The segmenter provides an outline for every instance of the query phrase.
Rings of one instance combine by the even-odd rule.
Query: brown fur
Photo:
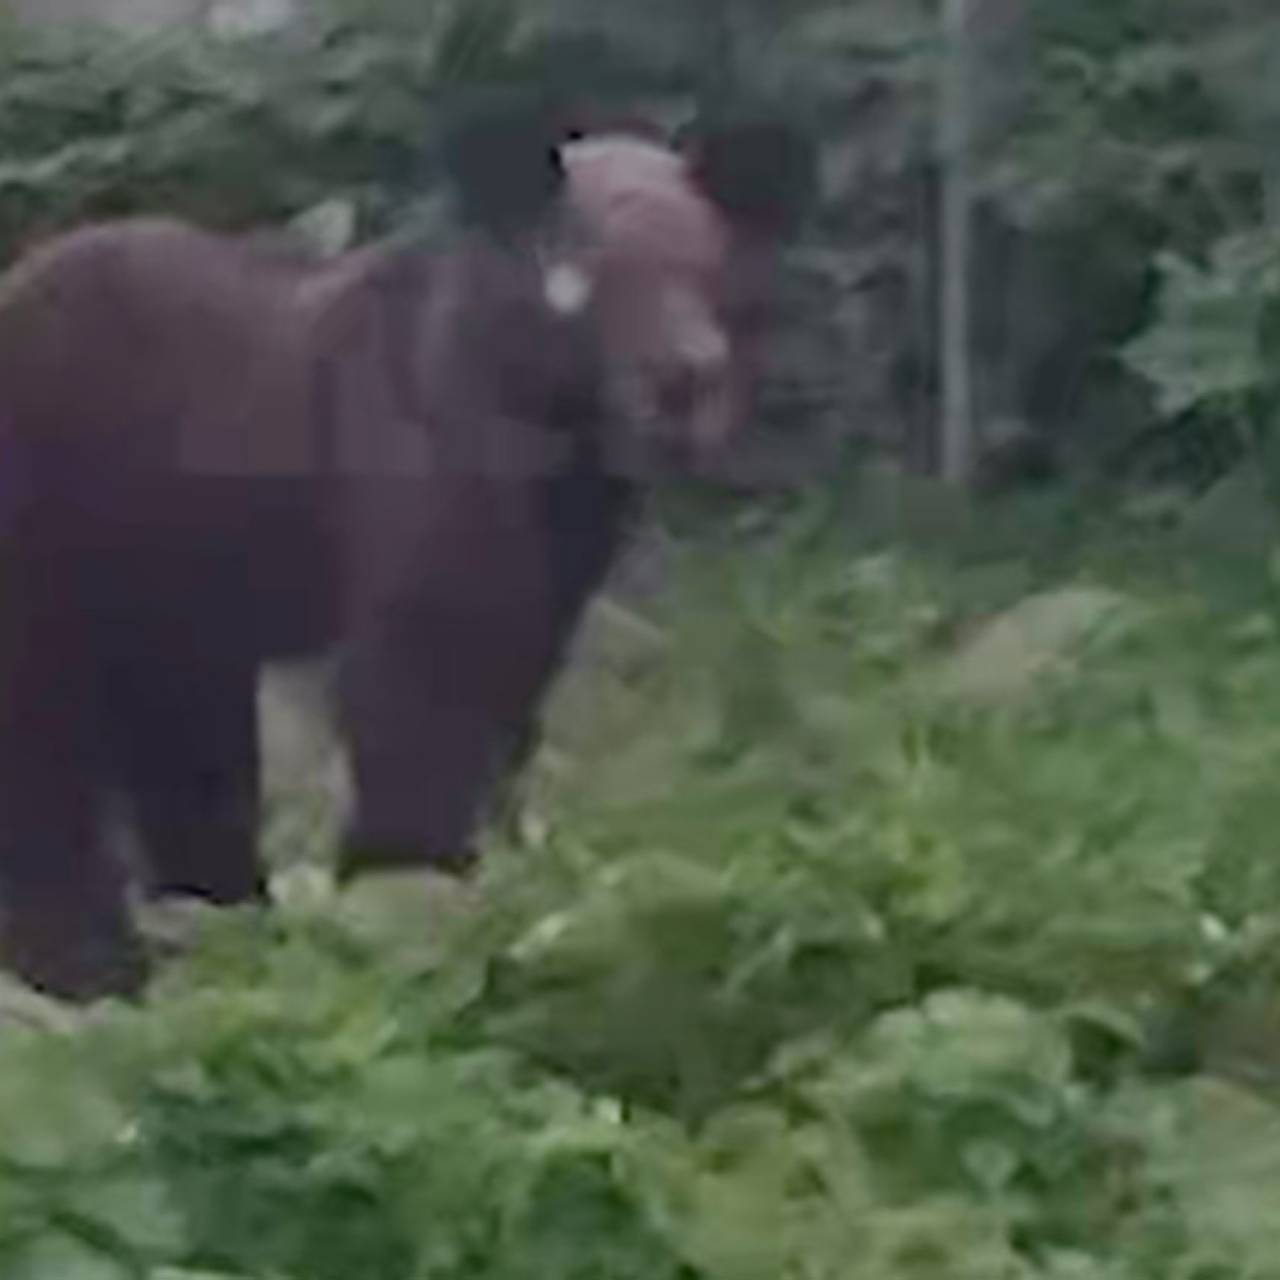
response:
[[[336,647],[357,794],[346,868],[464,858],[493,780],[529,743],[536,707],[584,605],[617,550],[633,500],[635,478],[613,472],[612,442],[652,426],[617,390],[656,382],[653,404],[682,376],[688,314],[717,329],[732,237],[671,156],[603,146],[570,161],[566,192],[547,220],[501,242],[475,231],[442,256],[378,245],[321,263],[156,219],[90,227],[35,249],[0,282],[0,873],[10,959],[34,983],[72,996],[134,988],[144,969],[125,916],[119,874],[102,851],[100,792],[118,788],[130,799],[158,892],[191,892],[233,903],[261,892],[254,850],[258,799],[254,686],[262,661]],[[686,433],[737,374],[728,336],[680,401]],[[572,260],[594,286],[585,305],[557,313],[545,294],[547,254]],[[676,321],[652,297],[675,281],[691,301]],[[626,187],[630,204],[621,222],[597,197]],[[666,232],[645,242],[645,204]]]

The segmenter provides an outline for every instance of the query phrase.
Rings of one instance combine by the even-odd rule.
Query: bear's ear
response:
[[[565,175],[560,153],[561,132],[554,111],[540,96],[516,90],[493,90],[475,96],[452,112],[441,137],[440,156],[442,167],[455,192],[463,221],[502,235],[538,223],[559,196]]]
[[[720,207],[732,223],[756,234],[780,237],[794,233],[816,199],[818,176],[816,145],[803,131],[781,118],[740,115],[734,118],[696,122],[688,127],[680,143],[692,175],[702,191]]]

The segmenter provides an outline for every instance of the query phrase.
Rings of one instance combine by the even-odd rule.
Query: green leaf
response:
[[[184,1219],[177,1211],[167,1186],[157,1178],[132,1173],[110,1176],[71,1188],[63,1201],[65,1211],[86,1223],[94,1224],[140,1257],[171,1257],[180,1255],[186,1242]]]
[[[66,1236],[48,1235],[9,1256],[0,1253],[0,1265],[7,1280],[135,1280],[136,1272],[122,1262],[117,1262]]]
[[[1208,265],[1202,268],[1170,253],[1157,259],[1162,278],[1157,323],[1125,347],[1123,354],[1130,366],[1155,386],[1161,413],[1171,416],[1220,402],[1232,402],[1249,393],[1275,386],[1274,362],[1264,343],[1263,323],[1266,310],[1280,295],[1280,237],[1269,229],[1228,236],[1213,246]]]

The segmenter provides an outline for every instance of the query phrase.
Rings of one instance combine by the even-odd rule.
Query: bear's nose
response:
[[[661,415],[670,424],[685,427],[708,396],[712,396],[728,377],[729,365],[728,345],[718,333],[711,329],[699,343],[691,343],[679,352],[679,359],[664,371],[658,380],[657,400]]]
[[[716,325],[708,322],[689,326],[683,334],[677,350],[681,364],[689,371],[700,378],[706,379],[716,377],[727,365],[730,353],[728,341],[723,331]]]

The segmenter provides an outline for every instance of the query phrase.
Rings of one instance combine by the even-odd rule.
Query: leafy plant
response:
[[[992,549],[970,560],[867,549],[835,507],[809,503],[676,546],[673,583],[634,625],[609,628],[556,710],[554,748],[532,781],[540,834],[523,849],[495,848],[469,906],[431,914],[428,946],[353,916],[349,899],[318,882],[265,915],[213,916],[141,1009],[108,1008],[44,1027],[7,1023],[0,1038],[0,1265],[14,1275],[324,1280],[358,1272],[390,1277],[659,1276],[736,1280],[777,1276],[1137,1277],[1267,1274],[1275,1255],[1269,1200],[1280,1150],[1273,1090],[1280,879],[1273,872],[1280,687],[1267,597],[1240,614],[1185,592],[1176,569],[1120,573],[1101,544],[1034,582]]]
[[[1273,432],[1279,383],[1273,370],[1277,307],[1280,297],[1280,242],[1271,229],[1233,234],[1214,244],[1203,267],[1169,253],[1157,260],[1161,275],[1157,319],[1124,350],[1127,361],[1155,387],[1159,412],[1173,419],[1195,414],[1219,425],[1219,429],[1236,436],[1238,444],[1264,458]]]

